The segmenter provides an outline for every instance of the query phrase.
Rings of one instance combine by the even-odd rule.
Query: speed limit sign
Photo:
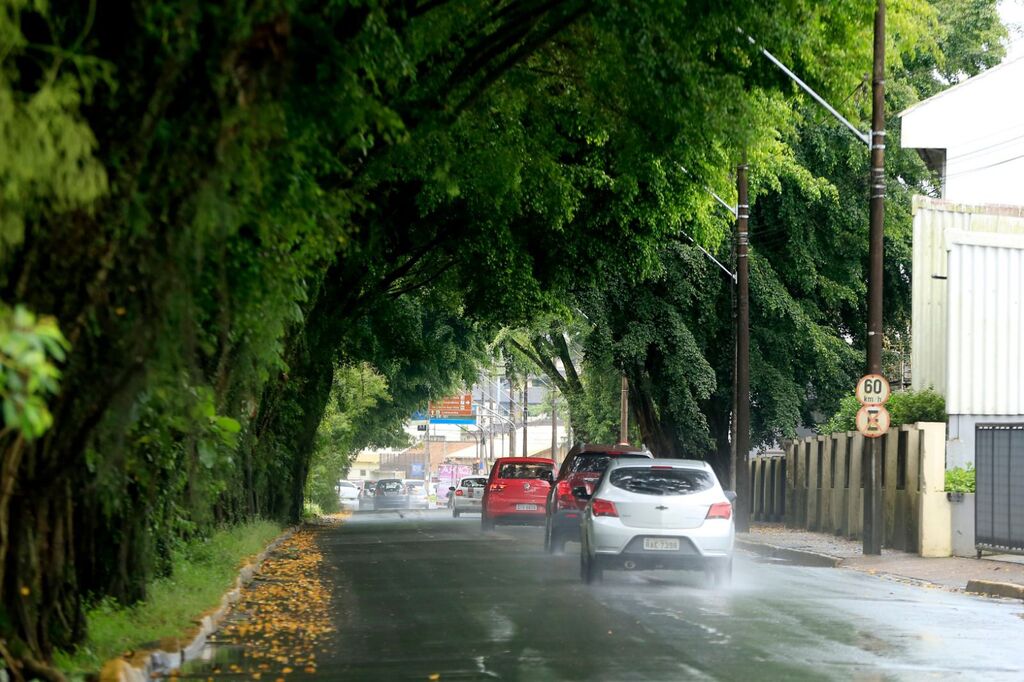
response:
[[[877,374],[870,374],[862,377],[859,381],[856,388],[856,398],[863,405],[882,405],[887,402],[891,394],[889,382],[881,375]]]

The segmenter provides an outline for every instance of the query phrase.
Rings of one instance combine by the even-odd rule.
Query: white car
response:
[[[337,483],[337,489],[340,502],[344,505],[346,504],[353,505],[358,504],[358,500],[361,490],[358,484],[347,480],[342,480]]]
[[[731,507],[736,494],[723,490],[714,472],[707,463],[695,460],[656,459],[648,460],[624,459],[611,462],[589,498],[585,488],[577,488],[573,493],[588,500],[581,523],[581,577],[586,584],[600,580],[605,569],[681,569],[706,571],[711,583],[725,585],[731,580],[735,529]]]
[[[408,507],[411,509],[427,509],[429,506],[429,498],[425,480],[419,479],[404,479],[403,481],[408,499]]]
[[[460,479],[458,485],[450,488],[449,506],[452,510],[453,517],[457,518],[463,513],[481,513],[481,503],[488,480],[486,476],[468,476]]]

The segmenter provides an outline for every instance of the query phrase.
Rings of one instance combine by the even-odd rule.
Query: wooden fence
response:
[[[863,485],[862,468],[865,438],[856,432],[844,432],[786,441],[783,446],[785,456],[759,456],[751,459],[751,479],[753,494],[753,519],[767,521],[784,521],[788,527],[801,528],[855,538],[860,537],[863,517]],[[921,495],[926,489],[924,471],[929,470],[930,494],[942,493],[941,473],[944,469],[944,424],[921,423],[893,428],[879,440],[883,454],[882,471],[884,534],[883,546],[916,553],[921,549],[922,507]]]

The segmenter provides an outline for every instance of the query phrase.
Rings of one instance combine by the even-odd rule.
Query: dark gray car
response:
[[[376,484],[373,497],[374,511],[390,509],[400,509],[408,507],[408,498],[405,485],[401,479],[381,479]]]

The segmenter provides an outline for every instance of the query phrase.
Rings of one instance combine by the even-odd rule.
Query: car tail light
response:
[[[458,496],[462,496],[464,495],[463,490],[459,489],[458,488],[455,492],[455,495]]]
[[[505,484],[495,483],[491,483],[489,486],[489,490],[492,492],[500,492],[505,488]]]
[[[596,498],[592,502],[592,514],[596,517],[601,516],[614,517],[618,517],[618,514],[614,504],[610,501]]]
[[[572,493],[571,486],[568,480],[563,479],[556,484],[556,495],[559,502],[565,505],[574,506],[576,501]]]
[[[727,519],[731,518],[732,506],[729,502],[714,503],[710,507],[707,514],[706,519]]]

